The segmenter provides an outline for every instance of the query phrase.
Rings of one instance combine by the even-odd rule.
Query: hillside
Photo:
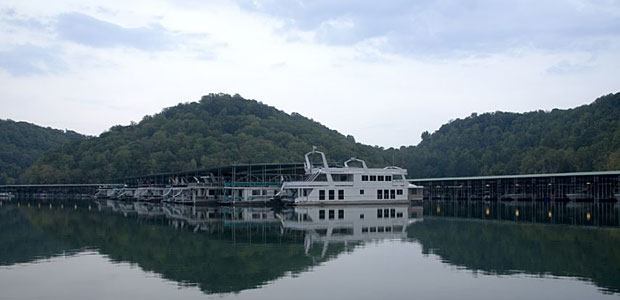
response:
[[[298,114],[288,114],[253,100],[246,100],[237,95],[211,94],[203,97],[199,102],[186,103],[165,109],[159,114],[144,117],[141,122],[127,126],[116,126],[96,138],[79,141],[68,147],[48,153],[24,174],[23,179],[29,182],[88,182],[111,180],[152,173],[186,170],[236,163],[303,162],[303,155],[315,145],[328,151],[330,160],[342,161],[354,155],[366,158],[370,164],[385,165],[388,154],[381,148],[368,146],[356,143],[353,137],[343,135]]]
[[[22,171],[27,168],[45,152],[58,147],[69,142],[83,139],[83,135],[70,131],[64,131],[50,128],[46,128],[24,122],[17,122],[10,120],[0,120],[0,184],[10,184],[15,182]]]
[[[213,94],[205,96],[198,102],[186,103],[165,109],[159,114],[144,117],[141,122],[127,126],[115,126],[98,137],[76,141],[69,145],[46,153],[22,175],[22,181],[42,183],[61,182],[88,182],[116,180],[139,175],[202,168],[234,163],[302,162],[303,156],[314,144],[328,152],[329,159],[340,162],[352,156],[366,159],[370,165],[381,166],[396,164],[408,168],[410,178],[583,171],[620,169],[620,93],[601,97],[592,103],[572,109],[521,113],[497,112],[471,116],[449,122],[432,134],[425,132],[418,146],[385,149],[356,143],[353,137],[343,135],[299,114],[288,114],[254,100],[246,100],[237,95]],[[28,133],[18,133],[13,136],[27,137]]]
[[[450,122],[432,134],[424,133],[421,142],[416,146],[401,148],[402,162],[409,170],[412,178],[452,176],[514,174],[605,170],[620,170],[620,93],[600,97],[591,104],[567,110],[537,111],[522,114],[499,112],[476,115]]]

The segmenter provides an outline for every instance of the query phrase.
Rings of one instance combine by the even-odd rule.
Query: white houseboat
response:
[[[148,186],[144,186],[146,187],[138,187],[135,192],[135,196],[136,200],[140,201],[149,202],[158,202],[162,200],[163,198],[164,188],[160,187]]]
[[[197,183],[195,184],[189,184],[181,186],[173,186],[165,189],[162,196],[164,202],[184,204],[200,204],[217,203],[217,193],[221,188],[210,184]]]
[[[284,182],[280,191],[277,196],[284,202],[292,203],[296,205],[357,204],[408,203],[412,200],[416,200],[421,195],[422,187],[411,184],[405,178],[407,170],[393,166],[382,168],[368,168],[364,160],[352,158],[345,162],[343,167],[329,167],[324,153],[314,149],[305,155],[305,168],[306,176],[304,181],[298,181]],[[316,167],[311,161],[310,155],[320,154],[321,162]],[[358,166],[351,166],[355,162]]]

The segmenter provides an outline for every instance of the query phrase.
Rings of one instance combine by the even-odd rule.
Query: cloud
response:
[[[316,41],[328,44],[355,44],[369,39],[386,38],[385,50],[406,54],[441,55],[465,53],[495,53],[517,48],[530,47],[546,50],[567,49],[590,49],[609,46],[598,42],[609,37],[620,38],[620,6],[617,1],[582,1],[576,0],[565,2],[526,0],[513,2],[489,0],[463,1],[389,1],[380,3],[370,0],[356,1],[352,0],[338,1],[321,0],[317,1],[291,1],[257,0],[253,1],[239,0],[242,8],[278,17],[292,28],[316,32]]]
[[[12,75],[17,76],[23,76],[45,74],[58,72],[66,69],[67,65],[61,57],[61,51],[56,48],[43,47],[29,44],[24,45],[20,45],[0,52],[0,67]]]
[[[123,27],[113,23],[97,19],[88,15],[73,12],[60,15],[57,20],[56,30],[60,38],[84,45],[88,46],[101,48],[116,47],[129,47],[144,50],[161,50],[174,47],[176,35],[168,31],[160,25],[156,24],[145,27],[129,28]]]

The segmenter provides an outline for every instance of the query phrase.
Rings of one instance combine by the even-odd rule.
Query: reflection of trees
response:
[[[11,265],[19,263],[26,263],[37,259],[48,258],[70,250],[71,248],[67,243],[53,238],[49,236],[41,230],[34,228],[22,211],[15,207],[0,207],[0,266],[5,265]]]
[[[536,224],[520,224],[471,220],[426,218],[424,222],[411,225],[408,230],[408,236],[419,241],[425,254],[432,253],[438,255],[444,262],[474,270],[498,274],[510,274],[520,272],[531,274],[549,274],[557,276],[570,276],[590,280],[605,290],[620,293],[620,229],[598,229]]]
[[[98,212],[27,208],[14,209],[26,215],[30,224],[22,219],[20,224],[22,233],[27,238],[17,248],[35,248],[44,243],[52,245],[30,255],[26,253],[20,260],[10,257],[4,257],[6,252],[0,252],[0,261],[10,263],[32,260],[43,252],[50,256],[65,249],[74,249],[88,247],[94,247],[114,261],[124,261],[137,264],[144,270],[159,273],[164,278],[186,284],[195,284],[206,293],[223,292],[234,292],[256,287],[283,276],[289,272],[296,273],[301,272],[322,261],[316,258],[320,253],[304,254],[303,235],[281,235],[279,227],[244,224],[238,224],[231,226],[221,223],[207,231],[194,232],[191,227],[179,230],[168,225],[168,219],[149,220],[124,217],[120,215]],[[334,247],[326,257],[327,260],[342,252],[343,247]],[[1,240],[0,244],[6,245],[14,242]],[[11,231],[12,224],[7,224],[7,232]],[[0,238],[8,236],[4,233]]]

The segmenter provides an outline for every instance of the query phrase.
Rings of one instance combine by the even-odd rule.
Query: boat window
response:
[[[332,177],[333,181],[340,182],[352,182],[353,180],[353,174],[332,174]]]
[[[391,190],[390,193],[390,197],[391,199],[395,199],[396,192],[395,190]]]
[[[403,195],[403,191],[404,190],[401,189],[397,190],[397,195]]]
[[[344,211],[345,210],[342,209],[338,210],[338,219],[344,219]]]
[[[403,217],[403,213],[402,212],[398,212],[396,215],[397,218],[402,218]]]
[[[260,192],[262,191],[258,190],[252,190],[252,195],[255,196],[260,195]]]
[[[383,194],[384,192],[384,199],[389,199],[389,190],[384,190]]]
[[[386,176],[385,177],[385,181],[392,181],[392,176],[388,176],[390,175]]]
[[[384,176],[383,175],[379,175],[378,177],[377,175],[377,181],[384,181]]]
[[[344,198],[344,190],[338,190],[338,198],[339,200],[343,200]]]
[[[388,227],[390,226],[386,227],[385,226],[385,231],[388,232],[392,232],[392,227]]]
[[[326,174],[322,173],[318,175],[314,180],[316,182],[325,182],[327,181],[327,177]]]
[[[389,209],[387,208],[383,210],[383,214],[384,218],[389,218]]]
[[[260,214],[258,213],[252,213],[252,219],[260,219]]]
[[[214,194],[215,196],[215,190],[211,189],[209,191],[209,195],[213,196]]]
[[[362,188],[359,193],[360,195],[364,195],[364,191]]]
[[[360,219],[364,219],[365,217],[365,215],[364,214],[360,214],[359,218],[360,216]]]
[[[332,235],[353,235],[353,229],[351,228],[334,228],[332,231]]]
[[[328,196],[328,200],[334,200],[335,198],[335,191],[333,190],[329,190]]]
[[[375,227],[370,227],[370,232],[376,232],[377,230],[377,228]]]
[[[364,181],[368,181],[368,175],[362,175],[362,179],[360,180]]]
[[[384,232],[384,227],[383,226],[379,226],[378,228],[377,226],[377,232]]]
[[[393,180],[403,180],[403,175],[397,174],[393,175],[392,174]]]
[[[381,190],[377,190],[377,199],[382,199],[383,191]]]
[[[376,175],[370,175],[370,181],[376,181],[377,180]]]
[[[377,218],[382,218],[383,216],[383,210],[381,209],[377,209]]]
[[[399,225],[395,225],[394,224],[393,229],[395,232],[398,231],[399,231],[399,232],[403,230],[403,226]]]
[[[312,189],[304,189],[303,188],[302,193],[303,196],[307,196],[311,193]]]
[[[368,231],[368,227],[362,227],[362,233],[367,233]]]
[[[395,218],[396,216],[396,214],[395,209],[390,209],[390,216],[391,218]]]
[[[333,210],[329,210],[328,213],[328,218],[331,220],[335,218],[335,211]]]
[[[320,236],[326,236],[327,234],[327,229],[317,229],[315,232]]]
[[[325,220],[325,210],[319,210],[319,219],[323,220],[324,218]]]
[[[319,190],[319,200],[325,200],[325,190]]]

